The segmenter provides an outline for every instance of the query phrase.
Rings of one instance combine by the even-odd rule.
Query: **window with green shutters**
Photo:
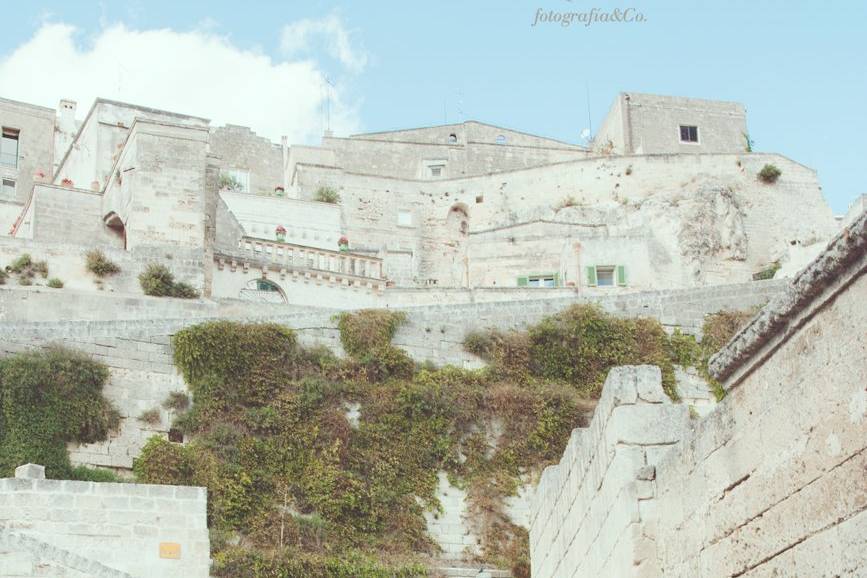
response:
[[[517,278],[517,287],[528,287],[551,288],[559,287],[561,286],[559,273],[547,273],[545,274],[535,274],[523,276]]]
[[[585,267],[586,286],[601,287],[627,286],[627,273],[625,265],[596,265]]]

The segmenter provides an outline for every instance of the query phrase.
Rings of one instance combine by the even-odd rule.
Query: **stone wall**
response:
[[[867,214],[863,214],[832,241],[827,249],[710,361],[710,368],[729,394],[711,413],[667,437],[673,444],[647,463],[656,467],[618,471],[589,462],[590,484],[576,484],[567,464],[587,462],[587,456],[602,455],[616,460],[621,451],[598,452],[599,439],[612,440],[592,428],[607,415],[605,400],[619,396],[610,376],[589,434],[576,433],[559,466],[548,470],[540,483],[531,534],[534,577],[627,576],[656,577],[863,576],[867,563],[867,342]],[[565,505],[571,502],[589,507],[589,538]],[[636,444],[656,443],[659,428],[639,433]],[[621,500],[605,502],[605,487],[620,488]]]
[[[275,187],[284,185],[283,166],[283,152],[281,146],[270,142],[267,138],[261,137],[247,127],[232,125],[211,129],[209,143],[210,153],[216,158],[215,163],[223,170],[243,170],[249,173],[248,193],[258,195],[274,195]]]
[[[0,179],[12,180],[15,184],[14,196],[5,198],[0,190],[0,202],[14,203],[19,206],[23,205],[30,193],[33,184],[40,180],[49,181],[53,172],[55,113],[53,109],[0,98],[0,128],[19,130],[18,138],[18,157],[14,159],[4,159],[0,164]],[[0,230],[0,235],[7,235],[7,229]],[[41,179],[34,176],[43,174]]]
[[[22,477],[0,479],[0,577],[68,576],[72,577],[205,578],[209,575],[209,540],[206,522],[206,488],[51,480]]]
[[[602,394],[589,428],[574,430],[559,465],[547,467],[535,492],[530,523],[530,539],[532,574],[534,578],[609,577],[644,576],[642,566],[653,566],[655,562],[651,538],[644,536],[642,523],[649,518],[646,501],[653,497],[653,467],[688,428],[689,411],[686,405],[672,403],[662,390],[660,369],[650,366],[626,366],[612,369],[604,385]]]
[[[746,111],[740,103],[636,93],[620,93],[594,140],[594,149],[615,154],[722,153],[742,152],[747,150]],[[681,143],[679,129],[681,125],[698,126],[698,142]]]
[[[21,320],[40,321],[56,319],[128,318],[122,305],[112,305],[112,299],[102,302],[101,297],[117,292],[133,299],[144,296],[137,277],[149,263],[164,264],[175,276],[176,280],[202,286],[203,263],[201,251],[178,247],[140,247],[130,251],[104,246],[100,249],[106,257],[120,267],[120,272],[100,279],[86,269],[86,255],[94,245],[62,242],[40,241],[0,236],[0,266],[4,267],[23,254],[29,254],[35,261],[46,260],[49,270],[49,277],[56,277],[64,281],[64,290],[50,290],[40,287],[21,287],[19,293],[6,294],[17,282],[12,276],[7,281],[8,286],[0,286],[0,320],[5,309],[6,321]],[[24,310],[15,310],[14,305],[28,299],[40,304],[40,309],[29,310],[33,317],[24,316]],[[151,301],[149,307],[155,317],[161,315],[156,301]],[[44,285],[48,279],[35,278],[35,285]],[[57,295],[64,295],[64,300],[56,300]],[[38,293],[28,297],[27,291]],[[46,290],[55,297],[46,297]],[[86,301],[91,308],[83,306]]]
[[[413,252],[413,283],[448,285],[457,280],[471,286],[516,286],[518,276],[536,272],[533,262],[544,260],[546,268],[564,272],[563,282],[586,286],[584,271],[590,265],[625,265],[634,272],[629,283],[639,289],[684,287],[743,281],[776,260],[786,260],[791,247],[827,241],[838,228],[822,195],[815,172],[776,154],[746,154],[656,155],[600,157],[480,176],[423,181],[358,174],[324,166],[298,165],[297,186],[311,190],[324,183],[340,190],[345,230],[355,246],[366,250],[397,249]],[[774,186],[762,183],[755,177],[765,164],[776,164],[784,173]],[[467,232],[448,222],[456,208],[466,214]],[[397,227],[400,213],[411,214],[412,227]],[[454,267],[468,271],[466,278],[454,275]]]

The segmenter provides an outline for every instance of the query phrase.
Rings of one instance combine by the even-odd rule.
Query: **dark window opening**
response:
[[[453,133],[449,135],[448,140],[449,144],[456,144],[457,142],[457,135]]]
[[[168,438],[170,442],[177,443],[184,443],[184,435],[179,429],[171,428],[168,433]]]
[[[475,201],[477,204],[482,203],[483,203],[484,199],[484,196],[480,195],[479,195],[475,197]]]
[[[683,142],[698,143],[698,127],[696,126],[680,125],[680,140]]]

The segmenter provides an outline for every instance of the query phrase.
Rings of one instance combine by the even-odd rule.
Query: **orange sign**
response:
[[[165,559],[181,559],[181,545],[177,543],[164,542],[159,544],[159,557]]]

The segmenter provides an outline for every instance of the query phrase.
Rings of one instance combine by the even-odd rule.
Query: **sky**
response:
[[[598,127],[618,92],[643,92],[739,101],[747,107],[749,132],[757,151],[780,153],[817,170],[827,200],[836,214],[843,213],[857,196],[867,192],[867,116],[864,112],[867,3],[850,1],[756,0],[662,0],[619,3],[607,0],[329,1],[140,1],[66,2],[5,2],[0,40],[0,96],[55,107],[60,98],[77,99],[81,118],[97,95],[209,118],[214,122],[245,125],[277,142],[285,134],[291,143],[317,143],[326,127],[338,135],[477,120],[580,144],[582,129]],[[587,13],[595,8],[598,13],[630,9],[631,22],[543,22],[548,13]]]

